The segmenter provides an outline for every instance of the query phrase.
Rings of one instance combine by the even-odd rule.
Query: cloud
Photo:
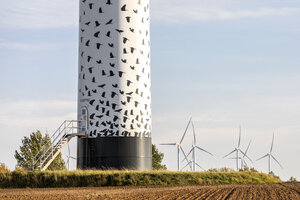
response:
[[[47,127],[53,129],[57,128],[63,121],[68,119],[73,120],[71,119],[76,119],[76,101],[64,101],[66,100],[58,101],[59,100],[53,101],[31,101],[26,101],[1,102],[0,103],[0,107],[1,111],[0,116],[0,126],[12,127],[33,128],[37,129],[43,127]]]
[[[29,29],[62,28],[76,27],[78,23],[78,10],[79,0],[29,0],[2,0],[0,7],[1,12],[0,15],[0,27],[5,28]]]
[[[65,45],[61,43],[41,43],[35,44],[31,43],[15,42],[3,40],[0,39],[0,49],[11,49],[25,51],[31,51],[42,50],[46,50],[50,48],[56,48],[60,46],[61,46]]]
[[[283,7],[275,8],[269,8],[267,7],[248,9],[241,8],[237,9],[226,8],[212,7],[214,6],[204,7],[199,5],[197,6],[193,5],[183,6],[177,4],[177,5],[166,7],[168,6],[161,7],[156,10],[152,9],[152,19],[155,23],[159,22],[170,23],[187,23],[198,22],[222,20],[250,19],[256,18],[271,17],[286,17],[291,15],[300,13],[300,8]]]
[[[275,16],[284,17],[300,13],[300,8],[292,4],[288,1],[279,5],[275,2],[252,0],[239,1],[235,0],[178,0],[151,0],[151,15],[153,23],[184,23],[199,22],[215,20],[229,20],[253,18],[273,17]],[[0,7],[0,27],[3,28],[30,29],[43,29],[66,28],[73,28],[78,26],[79,0],[2,0]]]

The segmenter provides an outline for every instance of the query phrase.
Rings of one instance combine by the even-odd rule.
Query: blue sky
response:
[[[199,152],[197,158],[199,164],[206,169],[226,166],[234,168],[234,160],[221,158],[236,145],[238,137],[238,126],[242,125],[242,149],[252,140],[248,155],[254,160],[269,151],[273,131],[275,133],[274,155],[284,166],[283,170],[274,164],[272,169],[285,180],[294,175],[300,181],[300,162],[299,158],[300,150],[300,40],[300,2],[295,0],[247,0],[243,1],[225,0],[188,0],[184,1],[174,0],[151,0],[152,81],[153,143],[178,141],[191,115],[194,119],[199,145],[216,155],[212,158]],[[0,160],[13,169],[16,163],[13,156],[23,137],[38,129],[51,133],[66,119],[76,119],[76,108],[78,29],[78,0],[2,0],[0,7],[0,133],[2,137],[0,143]],[[176,149],[171,147],[158,147],[165,155],[164,161],[171,170],[176,169]],[[250,165],[262,171],[267,172],[267,161],[263,160]],[[192,142],[192,134],[189,130],[183,148],[188,151]],[[77,154],[74,140],[71,145],[73,155]]]

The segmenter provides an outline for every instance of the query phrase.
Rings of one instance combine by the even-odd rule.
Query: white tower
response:
[[[87,138],[78,140],[78,168],[87,168],[91,167],[106,168],[121,168],[144,169],[151,169],[151,160],[151,129],[150,54],[149,11],[149,0],[80,0],[79,61],[78,106],[78,120],[87,120]]]

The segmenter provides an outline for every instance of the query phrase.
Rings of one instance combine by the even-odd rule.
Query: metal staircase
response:
[[[43,145],[39,152],[37,153],[33,159],[32,168],[34,170],[40,170],[42,171],[46,170],[53,161],[59,154],[72,138],[77,136],[80,137],[86,137],[87,130],[86,129],[87,125],[85,124],[88,122],[84,121],[70,120],[65,120],[61,125],[50,138],[50,142],[46,144],[43,144]]]

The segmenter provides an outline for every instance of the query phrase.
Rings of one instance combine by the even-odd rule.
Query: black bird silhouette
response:
[[[83,71],[84,67],[84,66],[81,65],[81,73]]]
[[[136,75],[136,80],[139,81],[140,79],[140,75]]]
[[[115,57],[111,51],[110,56],[110,58],[115,58]]]
[[[115,98],[113,97],[117,96],[117,93],[113,92],[111,94],[111,98]]]
[[[125,124],[128,119],[125,115],[123,118],[123,121]]]
[[[90,115],[90,119],[92,119],[93,120],[95,116],[95,113],[94,113]]]
[[[126,48],[123,48],[123,54],[128,54]]]
[[[94,3],[90,3],[89,6],[90,10],[91,8],[92,10]]]
[[[123,109],[119,109],[114,111],[120,113],[122,110]]]
[[[95,125],[97,127],[99,127],[99,121],[97,121]]]
[[[121,11],[126,11],[126,4],[121,7]]]
[[[111,20],[110,20],[105,24],[108,25],[112,24],[113,20],[112,18]]]
[[[88,68],[89,73],[93,73],[93,68],[95,67],[92,67]]]
[[[127,60],[126,59],[122,59],[121,60],[123,63],[127,63]]]
[[[139,104],[139,102],[135,101],[135,106],[136,108]]]
[[[107,37],[110,37],[110,33],[112,32],[108,31],[106,34]]]
[[[107,109],[102,107],[102,112],[103,114],[106,110]]]
[[[93,106],[93,105],[95,101],[94,99],[90,101],[89,104]]]
[[[82,79],[85,79],[85,75],[84,73]]]
[[[133,70],[135,70],[135,66],[131,66],[129,67]]]
[[[136,60],[136,64],[140,64],[139,59],[138,57]]]
[[[102,60],[97,60],[99,61],[95,61],[97,62],[95,63],[102,64]]]
[[[119,71],[119,77],[121,78],[125,72]]]
[[[133,93],[134,92],[130,92],[125,94],[131,96]]]
[[[88,56],[87,59],[88,62],[90,62],[92,58],[91,56]]]
[[[116,122],[119,118],[119,117],[115,115],[113,121]]]
[[[102,76],[105,76],[106,74],[104,70],[102,70]]]
[[[91,22],[89,21],[90,22],[86,22],[85,25],[89,26]]]
[[[135,129],[134,128],[132,123],[130,126],[131,130]]]
[[[103,104],[104,104],[104,101],[103,100],[99,100],[100,103]]]
[[[83,51],[81,54],[81,57],[83,57],[84,53]]]
[[[99,9],[99,13],[103,13],[102,8],[101,6]]]
[[[137,14],[138,12],[137,8],[136,10],[133,10],[133,12]]]
[[[134,29],[133,28],[129,28],[131,32],[134,32]]]
[[[124,113],[125,116],[128,116],[128,111],[127,109]]]
[[[100,33],[100,31],[99,31],[95,33],[94,36],[94,37],[98,38]]]
[[[132,109],[130,112],[130,115],[134,115],[134,113]],[[133,121],[134,123],[134,120]]]
[[[88,40],[85,45],[88,46],[90,46],[90,40]]]
[[[124,92],[125,91],[120,90],[119,89],[120,94],[122,94],[123,96]]]
[[[111,0],[107,0],[107,4],[106,2],[107,5],[112,5]]]
[[[130,22],[131,17],[129,16],[127,16],[126,19],[129,24]]]
[[[110,69],[110,73],[109,77],[111,77],[115,75],[113,71],[111,70]]]
[[[95,77],[93,77],[92,80],[93,83],[96,83]]]
[[[100,119],[102,119],[104,115],[97,115],[96,117]]]
[[[129,104],[132,97],[128,96],[126,97],[127,99],[127,101]]]
[[[127,85],[129,88],[130,84],[132,84],[132,81],[128,80],[127,81]]]
[[[126,105],[126,101],[121,101],[122,106],[123,105]]]
[[[108,107],[110,106],[110,102],[108,100],[106,103],[107,108]]]
[[[91,91],[94,93],[97,93],[97,90],[96,89]]]
[[[114,29],[120,34],[124,32],[124,31],[119,29]]]
[[[115,110],[118,105],[114,103],[113,102],[112,107],[114,110]]]
[[[108,43],[109,47],[112,47],[113,49],[114,45],[113,43],[112,43]]]
[[[101,96],[104,98],[105,98],[106,92],[103,92]]]
[[[133,47],[131,47],[130,50],[132,54],[133,54],[136,49]]]
[[[115,67],[115,63],[110,63],[108,64],[112,67]]]
[[[106,116],[110,116],[110,112],[109,110],[106,112]]]
[[[106,84],[101,84],[103,85],[98,85],[98,87],[103,88],[104,88]]]
[[[99,111],[99,109],[100,105],[97,105],[95,109],[98,111]]]
[[[97,27],[101,25],[99,22],[100,21],[95,21],[95,27]]]
[[[126,128],[126,125],[124,124],[119,125],[123,128]]]
[[[82,0],[83,3],[87,2],[85,1],[87,0]]]
[[[118,87],[118,84],[112,84],[113,87],[116,88]]]
[[[128,40],[129,42],[129,39],[125,37],[123,37],[123,42],[125,45]]]
[[[102,44],[101,43],[97,43],[96,45],[98,50],[99,50]]]

